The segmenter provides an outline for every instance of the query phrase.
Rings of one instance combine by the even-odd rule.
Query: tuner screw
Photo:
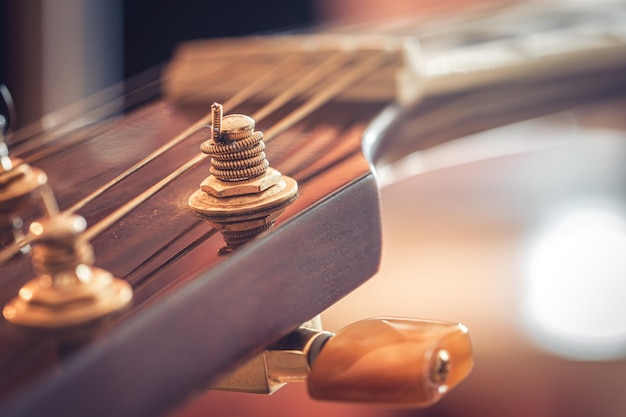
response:
[[[260,233],[272,227],[276,219],[297,196],[298,187],[296,181],[269,166],[264,150],[263,133],[255,130],[255,121],[248,116],[240,114],[223,115],[223,106],[214,102],[211,107],[212,115],[212,138],[201,144],[201,151],[211,157],[210,175],[201,182],[200,189],[193,193],[189,199],[189,205],[192,210],[215,226],[223,235],[226,245],[222,251],[226,252],[247,242]]]
[[[36,243],[32,251],[32,262],[38,276],[21,288],[17,296],[4,307],[3,314],[8,321],[18,325],[45,328],[58,328],[78,325],[95,320],[122,309],[127,306],[132,297],[132,290],[129,284],[122,280],[114,277],[109,272],[92,265],[94,257],[91,245],[81,236],[86,227],[85,219],[76,215],[57,215],[38,222],[32,223],[30,229],[36,237]]]
[[[451,360],[449,352],[445,349],[441,349],[436,353],[431,372],[431,379],[438,383],[442,383],[446,381],[451,370]]]

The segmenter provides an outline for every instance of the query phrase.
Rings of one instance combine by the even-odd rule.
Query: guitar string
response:
[[[47,139],[54,138],[70,133],[75,130],[84,131],[88,124],[84,124],[84,119],[98,121],[119,113],[120,109],[118,103],[123,102],[125,110],[156,96],[154,92],[145,93],[146,90],[153,90],[163,84],[163,80],[172,79],[175,73],[164,70],[169,67],[162,65],[157,65],[146,70],[123,81],[115,83],[44,116],[40,119],[22,127],[15,134],[11,142],[12,148],[19,149],[23,153],[33,148],[21,149],[28,139],[28,144],[36,140],[42,144],[48,143]],[[234,57],[224,53],[232,50],[232,45],[219,43],[210,45],[211,57],[192,58],[193,63],[201,65],[217,54],[219,59],[211,61],[210,72],[218,72],[233,62],[227,62]],[[195,71],[193,75],[185,74],[185,80],[193,83],[201,79],[206,79],[211,75],[204,71]],[[194,96],[202,96],[202,90],[186,94],[184,100]],[[176,56],[186,56],[184,47],[182,53],[177,51]],[[174,61],[187,61],[175,56]]]
[[[169,239],[168,243],[157,250],[139,264],[133,268],[128,272],[124,274],[123,278],[135,287],[142,279],[135,280],[133,279],[138,273],[156,260],[160,265],[170,264],[173,259],[177,259],[180,257],[180,253],[187,253],[189,246],[195,247],[211,236],[218,232],[216,229],[212,229],[203,233],[189,244],[177,251],[174,255],[169,257],[163,262],[158,262],[158,257],[163,254],[176,242],[184,238],[195,229],[198,225],[203,223],[203,220],[197,219],[182,230],[173,238]],[[154,271],[147,274],[150,275],[154,273]],[[157,270],[161,268],[158,266]]]
[[[251,117],[258,122],[263,119],[294,98],[300,93],[309,90],[324,77],[340,69],[343,65],[347,64],[349,60],[353,58],[353,53],[339,51],[326,60],[314,70],[309,72],[290,88],[277,96],[255,113]]]
[[[197,220],[190,225],[185,231],[180,233],[165,246],[157,251],[148,258],[135,267],[128,273],[122,277],[132,284],[135,289],[148,277],[166,268],[174,262],[217,233],[217,229],[213,228],[196,238],[163,261],[156,268],[146,272],[140,272],[153,263],[153,261],[177,240],[187,236],[189,232],[193,230],[200,224],[205,223],[201,220]],[[339,137],[338,146],[333,148],[331,152],[334,156],[330,162],[320,166],[314,166],[317,164],[298,164],[304,171],[299,173],[295,172],[291,173],[292,177],[297,178],[299,184],[304,184],[321,173],[328,172],[335,166],[359,154],[359,150],[348,144],[355,142],[351,140],[344,140],[344,137]],[[353,126],[345,132],[346,137],[353,135],[357,132],[362,132],[363,127]],[[322,141],[327,146],[331,136]],[[307,170],[306,167],[316,167],[312,170]],[[136,278],[140,273],[140,277]]]
[[[256,112],[252,117],[257,121],[261,120],[298,95],[298,93],[305,92],[317,82],[334,71],[338,69],[352,58],[352,54],[341,52],[337,52],[324,62],[323,66],[317,66],[315,70],[309,71],[296,83],[273,99]],[[164,268],[218,232],[216,229],[211,229],[170,257],[155,270],[149,274],[153,274]],[[155,258],[166,249],[162,248],[131,270],[124,278],[129,282]],[[180,234],[179,238],[185,235],[191,230],[197,226],[202,221],[198,220],[186,231]],[[142,281],[138,281],[133,284],[134,287]]]
[[[32,123],[21,128],[15,134],[11,144],[14,149],[20,148],[17,152],[26,153],[37,146],[24,147],[36,141],[39,147],[76,130],[84,131],[90,123],[85,123],[85,120],[101,121],[120,112],[120,103],[124,104],[124,109],[129,109],[156,96],[156,92],[151,92],[162,85],[164,80],[173,79],[175,75],[163,70],[164,66],[160,65],[151,68],[134,76],[127,80],[109,86],[93,94],[83,98]],[[211,73],[218,73],[232,62],[212,62],[210,72],[195,73],[190,76],[185,73],[185,80],[192,83],[209,78]],[[202,96],[202,91],[197,91],[188,94],[177,101],[186,100],[190,97]],[[201,64],[207,59],[201,59],[193,62]],[[220,51],[216,50],[212,50],[212,54]]]
[[[58,146],[52,145],[23,159],[26,163],[31,163],[89,139],[98,136],[111,127],[100,122],[120,112],[121,103],[126,109],[131,108],[153,97],[155,93],[150,91],[162,84],[164,80],[173,79],[175,74],[162,74],[159,80],[144,83],[121,96],[116,92],[124,89],[125,82],[116,84],[79,101],[77,105],[71,105],[43,118],[52,121],[53,127],[42,132],[36,133],[30,133],[30,131],[41,129],[45,122],[41,120],[23,128],[18,132],[20,137],[12,141],[12,150],[18,154],[24,154],[44,145],[49,145],[65,135],[69,135]],[[213,67],[209,73],[194,74],[190,77],[186,76],[186,81],[193,83],[220,73],[232,62],[212,63]],[[162,67],[156,67],[148,70],[134,77],[129,84],[135,85],[145,78],[154,78],[149,75],[157,70],[161,71]],[[173,104],[193,98],[202,96],[203,92],[200,90],[187,95],[183,98],[169,101]],[[78,114],[74,107],[83,108],[93,107],[92,109]],[[55,120],[62,119],[63,125]],[[94,123],[84,123],[91,119]],[[72,137],[74,131],[79,132]],[[71,113],[65,117],[64,113]]]
[[[265,136],[268,143],[272,138],[299,121],[320,106],[361,78],[369,72],[386,63],[391,57],[387,54],[373,56],[334,81],[325,89],[313,96],[302,106],[283,119],[273,128],[269,130]],[[196,165],[208,157],[203,154],[199,154],[157,183],[100,221],[85,232],[85,236],[89,240],[105,230],[135,208]],[[322,68],[318,71],[312,71],[318,73],[317,77],[304,77],[302,81],[295,86],[294,94],[302,90],[302,86],[308,86],[316,78],[320,79],[325,75],[348,61],[336,58],[331,60],[328,68]],[[4,263],[19,251],[21,247],[32,242],[34,237],[29,234],[21,241],[15,243],[0,253],[0,264]],[[278,103],[285,102],[294,97],[284,92],[267,105],[271,108],[276,107]],[[202,119],[191,128],[186,130],[186,134],[192,134],[196,131],[193,127],[200,124],[205,119]],[[85,204],[79,203],[69,209],[77,210]],[[96,197],[91,195],[90,200]],[[263,109],[258,112],[265,113]]]
[[[134,294],[137,294],[142,289],[141,286],[147,278],[151,277],[166,269],[178,260],[182,258],[218,232],[215,228],[207,231],[182,248],[164,261],[160,263],[157,267],[149,271],[142,276],[136,279],[133,279],[137,274],[146,264],[142,264],[135,268],[132,273],[124,277],[133,287]],[[151,280],[149,284],[153,284]],[[199,220],[198,222],[203,222]]]
[[[212,116],[210,112],[190,127],[114,178],[76,203],[66,211],[72,214],[106,191],[114,186],[175,146],[207,126],[211,121]],[[306,89],[326,75],[335,70],[346,61],[344,53],[338,52],[333,59],[328,60],[314,71],[309,71],[308,67],[303,67],[304,77],[300,81],[284,91],[263,107],[253,116],[258,122]],[[282,72],[293,71],[298,68],[290,68],[289,64],[295,60],[295,56],[291,56],[278,63],[275,67],[283,70],[278,72],[269,71],[239,91],[224,103],[224,107],[233,108],[246,102],[282,76]]]
[[[142,168],[155,159],[208,125],[211,121],[212,115],[208,113],[190,127],[117,176],[82,199],[66,210],[67,213],[73,213],[80,209],[103,193]],[[253,116],[258,122],[290,100],[296,97],[298,93],[307,89],[326,75],[339,68],[339,66],[347,61],[344,53],[338,52],[335,56],[328,60],[314,71],[309,71],[307,67],[304,68],[305,76],[298,82],[265,105]],[[263,76],[258,78],[252,83],[240,90],[223,104],[225,108],[234,108],[248,100],[281,76],[282,72],[277,74],[272,71],[268,71]],[[289,69],[290,62],[294,60],[294,55],[277,63],[276,68]]]
[[[391,61],[392,55],[389,51],[385,51],[381,54],[375,54],[364,60],[350,71],[340,76],[325,89],[321,91],[291,113],[268,129],[264,136],[264,140],[267,144],[275,137],[301,120],[330,100],[344,92],[352,85],[360,79]]]
[[[123,172],[94,191],[64,211],[65,215],[74,213],[94,199],[101,195],[108,190],[178,144],[190,137],[200,129],[204,128],[211,120],[211,114],[209,113],[178,135]],[[246,101],[258,93],[272,81],[273,81],[276,73],[273,71],[268,71],[264,75],[240,90],[228,100],[225,104],[230,107],[234,107]],[[35,238],[34,234],[28,233],[19,240],[7,248],[0,252],[0,264],[4,263],[18,253],[21,248],[34,242]],[[51,189],[48,187],[42,189],[42,198],[45,208],[50,209],[49,215],[57,215],[59,211]],[[288,63],[293,60],[293,56],[289,56],[278,63],[275,68],[287,68]],[[221,65],[218,70],[224,68]]]
[[[60,128],[54,129],[52,135],[44,134],[34,137],[19,148],[19,153],[23,154],[44,145],[50,145],[38,152],[34,153],[23,159],[29,164],[67,148],[97,137],[103,134],[107,131],[115,127],[115,119],[111,119],[108,124],[97,123],[92,126],[79,125],[74,129],[70,129],[66,132],[60,131]],[[69,120],[68,123],[75,122],[81,118],[92,118],[95,120],[102,120],[111,116],[119,112],[119,105],[114,103],[125,102],[125,107],[130,108],[141,103],[148,98],[144,96],[134,97],[134,95],[139,95],[144,88],[139,88],[126,95],[115,99],[113,105],[109,102],[83,114],[73,120]],[[211,73],[218,73],[226,67],[228,63],[223,63],[216,66]],[[54,144],[55,139],[63,136],[64,133],[70,135],[60,143]],[[196,80],[190,80],[193,82],[201,78],[207,78],[206,73],[200,76],[196,76]],[[161,81],[155,81],[150,83],[153,87],[161,83]],[[172,100],[167,102],[174,104],[184,99]],[[202,92],[196,92],[192,96],[200,96]],[[72,130],[81,130],[72,136]],[[172,78],[170,76],[163,78]],[[128,99],[129,96],[134,98]]]
[[[38,139],[43,136],[47,136],[51,133],[57,136],[62,133],[66,133],[69,125],[73,126],[77,121],[84,118],[100,120],[113,114],[113,112],[105,112],[97,113],[98,109],[108,109],[112,103],[120,99],[128,100],[130,96],[132,101],[137,99],[131,97],[139,95],[145,90],[158,86],[158,81],[145,81],[155,79],[153,73],[161,71],[161,65],[142,72],[125,81],[119,82],[106,87],[71,104],[44,116],[38,120],[22,127],[17,131],[11,143],[12,147],[17,148],[34,139]],[[119,96],[121,91],[129,91],[121,97]],[[119,107],[115,105],[115,113]],[[94,112],[97,116],[93,116]]]
[[[436,105],[427,115],[426,119],[434,120],[449,120],[450,114],[455,114],[455,109],[462,108],[467,109],[467,99],[473,102],[492,103],[494,100],[477,100],[462,95],[460,98],[456,99],[454,103],[450,104],[445,104],[444,106]],[[19,247],[12,253],[6,254],[12,248],[10,247],[0,253],[0,264],[2,264],[16,253]],[[523,96],[522,100],[527,100],[532,103],[531,98],[536,98],[536,95],[530,94],[530,97]],[[441,119],[439,115],[446,115],[445,119]],[[543,90],[539,95],[544,94]],[[513,94],[512,97],[519,97]],[[511,101],[516,102],[513,98]],[[475,98],[475,94],[471,96]],[[449,122],[445,125],[449,126]],[[490,90],[488,94],[492,93]],[[432,134],[427,136],[433,136]],[[204,156],[203,154],[198,156]]]
[[[158,66],[149,69],[123,82],[114,84],[75,103],[47,116],[41,120],[24,127],[17,132],[11,146],[15,148],[25,145],[18,151],[23,154],[37,147],[50,142],[51,131],[57,139],[60,135],[70,134],[73,130],[80,129],[84,134],[85,124],[75,125],[77,121],[82,119],[101,120],[119,112],[119,105],[110,103],[124,102],[126,108],[131,107],[145,100],[148,96],[141,91],[157,86],[164,79],[172,78],[173,74],[165,72],[158,81],[145,82],[146,79],[153,80],[155,72],[162,71],[163,66]],[[376,33],[390,33],[396,35],[400,34],[402,28],[408,27],[410,23],[415,23],[414,19],[397,21],[391,26],[380,25],[376,26]],[[371,25],[344,26],[329,29],[328,33],[345,33],[347,28],[351,28],[351,32],[355,32],[357,28],[363,32],[373,33]],[[42,152],[23,158],[26,162],[31,163],[59,150],[47,148]],[[229,45],[218,45],[211,46],[212,55],[229,49]],[[82,135],[73,141],[64,140],[62,149],[82,141],[87,137]],[[217,72],[228,64],[223,62],[221,67],[219,63],[212,63],[211,72]],[[134,87],[121,98],[117,92],[126,89],[129,85]],[[79,109],[93,107],[93,109],[80,114],[75,108]],[[207,78],[207,73],[199,75],[192,74],[192,78]],[[185,101],[189,95],[200,96],[204,93],[199,91],[186,95]],[[52,125],[44,132],[40,131],[45,125]],[[200,63],[207,60],[205,56],[196,61]],[[140,97],[130,99],[132,104],[128,104],[129,97],[133,97],[139,95]],[[31,137],[27,144],[23,142]],[[34,144],[34,139],[37,139],[38,144]],[[416,35],[411,30],[410,35]],[[50,119],[44,124],[44,119]],[[100,135],[97,129],[95,135]]]
[[[99,196],[123,180],[144,167],[149,163],[207,126],[211,122],[212,114],[208,113],[182,132],[132,166],[85,197],[66,210],[67,213],[74,213]],[[239,91],[225,102],[224,106],[228,108],[236,107],[258,93],[272,81],[276,75],[273,71],[269,71]],[[287,67],[294,57],[289,57],[280,62],[276,67]]]
[[[330,82],[326,88],[313,96],[307,101],[278,122],[264,135],[264,141],[269,142],[280,133],[297,123],[334,97],[344,91],[357,81],[374,70],[381,67],[390,60],[392,54],[386,53],[372,55],[358,64],[348,72]],[[192,158],[176,170],[104,218],[84,232],[85,239],[90,240],[110,227],[134,209],[195,166],[209,157],[205,154],[199,154]]]
[[[144,91],[161,85],[163,80],[171,77],[167,74],[162,74],[164,65],[157,65],[135,75],[126,80],[113,84],[54,112],[46,115],[41,119],[22,127],[19,131],[15,132],[11,145],[16,148],[23,144],[27,139],[29,143],[34,139],[45,138],[40,140],[42,144],[48,142],[44,139],[52,132],[57,137],[61,134],[66,134],[76,129],[84,130],[85,125],[80,125],[67,130],[67,125],[71,125],[81,119],[101,120],[119,112],[119,108],[114,102],[122,100],[126,109],[141,103],[147,99],[154,98],[155,94],[150,92],[146,98]],[[228,47],[224,45],[211,45],[212,54],[221,52]],[[224,68],[228,63],[219,63],[213,63],[212,72],[217,72]],[[199,75],[194,75],[195,79],[206,78],[208,74],[204,73]],[[120,96],[119,91],[129,91]],[[84,113],[82,109],[92,108]],[[200,91],[193,95],[201,95]]]
[[[46,140],[60,135],[70,134],[74,129],[83,131],[86,127],[85,123],[76,125],[79,120],[84,119],[101,120],[119,112],[119,106],[111,103],[124,102],[126,108],[139,104],[149,98],[146,94],[140,95],[141,91],[162,84],[164,80],[173,79],[177,71],[164,71],[159,80],[146,83],[141,81],[147,78],[152,79],[154,71],[162,71],[162,65],[148,70],[136,76],[129,82],[118,83],[79,101],[77,105],[71,105],[47,116],[52,126],[45,131],[32,133],[31,131],[41,130],[44,123],[41,120],[23,128],[17,133],[21,137],[16,141],[14,141],[13,146],[28,145],[19,149],[22,154],[53,140]],[[184,79],[188,85],[203,79],[210,78],[205,71],[200,74],[196,71],[191,76],[185,74]],[[218,73],[233,62],[225,62],[217,63],[211,62],[211,73]],[[185,97],[171,102],[184,101],[203,96],[204,92],[200,90],[193,92],[186,92]],[[127,83],[133,85],[140,84],[122,97],[115,93],[123,89]],[[55,151],[45,152],[41,155],[29,156],[28,163],[41,158]],[[265,72],[270,74],[285,68],[279,63],[271,70]],[[78,113],[74,108],[96,107],[84,113]],[[209,59],[204,57],[200,59],[194,59],[193,62],[200,65]],[[212,54],[219,53],[225,46],[218,46],[215,50],[211,50]],[[137,98],[130,98],[132,104],[128,104],[129,97],[137,96],[141,95]],[[79,143],[81,138],[77,138],[72,144]],[[22,143],[25,139],[32,138],[28,143]],[[93,103],[103,103],[106,99],[106,104],[91,104]],[[114,93],[116,97],[114,99],[110,98]],[[65,139],[62,144],[68,144]],[[47,133],[53,132],[54,136]],[[69,117],[64,113],[70,113]],[[288,56],[298,56],[292,54]]]

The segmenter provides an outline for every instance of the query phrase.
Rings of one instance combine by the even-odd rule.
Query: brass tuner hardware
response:
[[[82,217],[75,215],[64,215],[60,214],[31,224],[30,230],[36,237],[36,243],[32,251],[32,260],[37,276],[21,288],[17,296],[4,306],[3,315],[8,321],[19,325],[43,328],[59,328],[78,325],[95,320],[121,309],[128,305],[132,297],[132,288],[124,281],[114,277],[109,272],[92,265],[94,257],[91,245],[81,236],[87,225]]]
[[[5,140],[9,133],[8,127],[9,121],[6,117],[0,114],[0,230],[10,230],[13,235],[13,242],[22,239],[22,222],[19,212],[27,207],[32,198],[42,185],[47,184],[47,175],[42,171],[30,166],[19,159],[11,157]],[[5,86],[0,85],[0,94],[4,102],[9,109],[8,113],[11,114],[12,100]]]
[[[219,383],[216,389],[263,393],[271,393],[287,382],[307,381],[309,393],[314,399],[422,407],[433,404],[468,375],[473,366],[472,347],[467,328],[461,324],[398,318],[377,318],[358,322],[341,329],[336,335],[307,327],[302,327],[282,340]]]
[[[199,189],[189,197],[189,205],[193,211],[207,220],[221,232],[225,241],[227,250],[236,248],[272,226],[276,219],[297,196],[298,187],[296,181],[269,166],[264,150],[263,133],[255,130],[255,121],[246,115],[238,114],[222,115],[223,107],[215,102],[211,107],[212,111],[212,137],[201,145],[201,151],[211,156],[210,176],[203,180]]]

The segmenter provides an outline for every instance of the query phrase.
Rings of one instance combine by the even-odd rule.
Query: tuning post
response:
[[[22,287],[17,296],[4,306],[3,315],[8,321],[18,325],[42,328],[60,328],[78,325],[95,320],[125,308],[132,299],[132,290],[129,284],[103,269],[93,266],[94,257],[92,248],[82,235],[86,227],[86,222],[81,216],[75,215],[57,214],[31,224],[30,231],[35,237],[35,244],[31,252],[32,260],[37,276]]]
[[[10,124],[14,122],[0,113],[0,228],[11,231],[13,238],[13,243],[19,242],[24,236],[22,230],[23,223],[19,213],[29,205],[36,194],[47,182],[47,177],[44,172],[27,164],[20,159],[11,157],[5,140],[10,136]],[[4,85],[0,85],[0,94],[7,110],[7,116],[12,115],[13,111],[12,99],[8,90]],[[27,246],[22,249],[27,250]]]
[[[263,133],[255,130],[255,121],[246,115],[238,114],[223,115],[222,105],[215,103],[211,106],[212,114],[212,137],[201,145],[201,151],[211,157],[210,175],[202,181],[200,188],[189,197],[189,206],[193,211],[211,223],[222,233],[226,246],[222,251],[227,252],[247,242],[260,233],[272,227],[276,219],[297,196],[298,187],[296,181],[269,166],[264,150]]]
[[[377,318],[354,323],[342,329],[336,334],[324,331],[319,327],[308,324],[293,332],[219,382],[214,388],[224,390],[271,394],[289,382],[307,381],[309,394],[315,399],[421,407],[432,405],[468,375],[473,366],[472,347],[467,328],[461,324],[424,320],[392,318]]]

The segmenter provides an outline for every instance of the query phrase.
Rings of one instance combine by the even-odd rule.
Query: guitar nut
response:
[[[234,182],[223,181],[218,179],[212,175],[206,178],[201,184],[201,190],[204,192],[216,197],[226,197],[260,193],[277,184],[281,181],[282,174],[269,166],[264,174],[257,177],[246,180]]]

